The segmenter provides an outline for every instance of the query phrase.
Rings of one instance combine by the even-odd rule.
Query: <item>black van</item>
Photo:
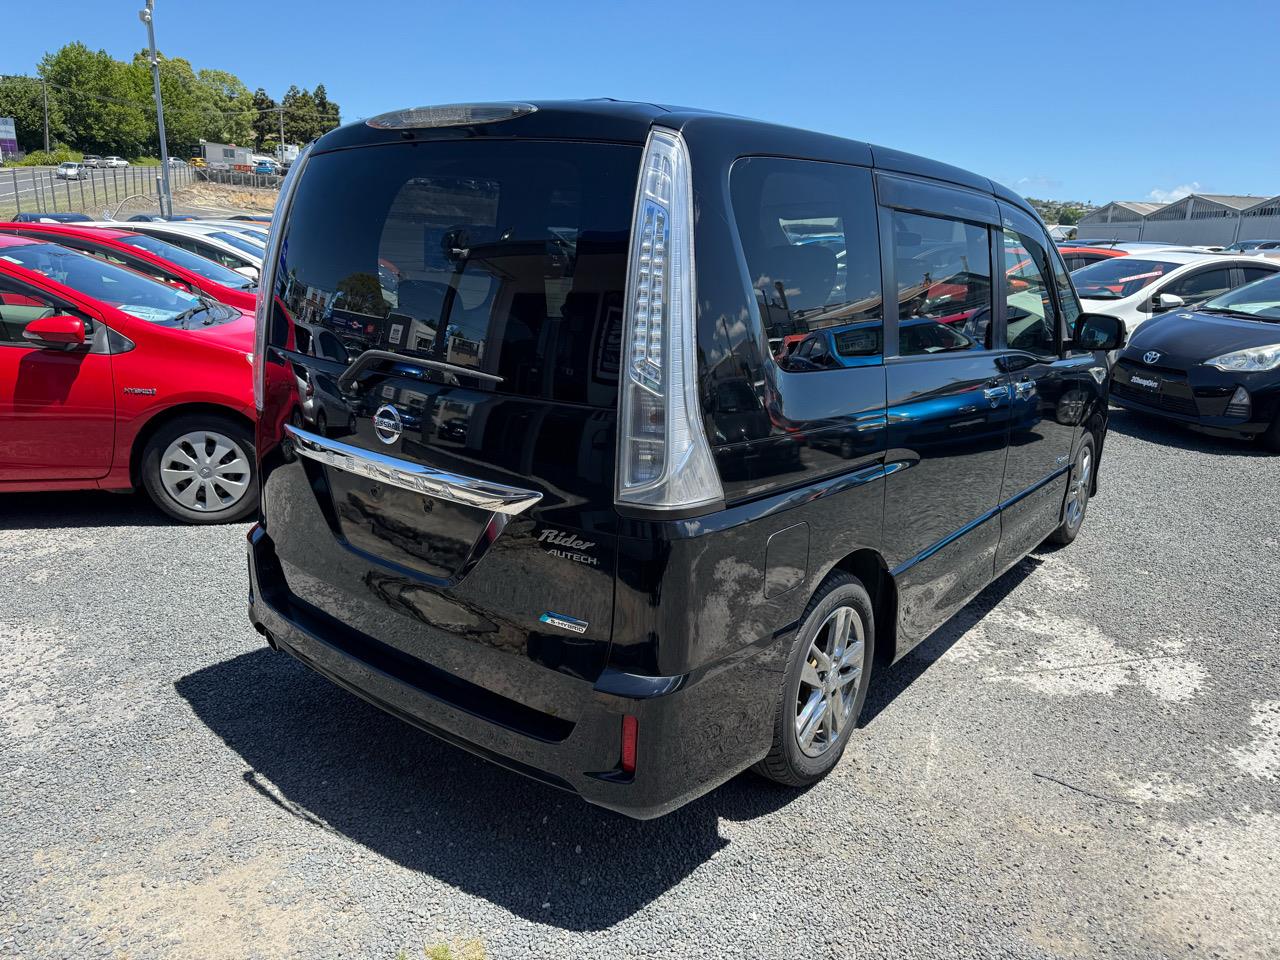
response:
[[[1061,260],[1032,208],[1005,188],[961,170],[880,147],[713,113],[636,103],[587,101],[428,107],[386,114],[327,133],[294,165],[276,213],[262,287],[256,366],[262,513],[250,536],[250,618],[269,643],[396,716],[493,761],[634,817],[660,816],[750,766],[787,785],[809,784],[834,767],[857,721],[873,669],[900,657],[1046,537],[1071,541],[1084,519],[1107,429],[1107,351],[1120,347],[1124,328],[1113,318],[1083,316]]]

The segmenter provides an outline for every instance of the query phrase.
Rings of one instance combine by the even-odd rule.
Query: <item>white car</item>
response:
[[[1241,285],[1280,271],[1280,263],[1247,256],[1206,253],[1167,248],[1137,251],[1127,256],[1109,258],[1078,269],[1070,275],[1085,312],[1119,317],[1130,333],[1152,316],[1172,309],[1192,307]]]
[[[169,243],[219,263],[254,281],[258,279],[265,256],[265,245],[239,233],[233,232],[219,225],[211,225],[201,221],[159,222],[127,221],[104,221],[97,224],[154,236]]]
[[[62,179],[80,179],[89,175],[87,168],[82,163],[74,162],[63,162],[55,169],[55,177]]]
[[[131,166],[129,162],[121,157],[112,155],[105,157],[101,163],[102,167],[111,168],[126,167]]]

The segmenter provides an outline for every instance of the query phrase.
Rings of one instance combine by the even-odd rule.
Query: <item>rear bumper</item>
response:
[[[766,727],[758,713],[772,711],[778,682],[776,650],[789,639],[779,635],[707,670],[683,677],[642,677],[608,671],[593,684],[582,680],[582,696],[558,717],[537,711],[389,648],[300,601],[289,592],[265,529],[255,526],[249,536],[249,618],[274,648],[288,653],[336,684],[429,733],[509,769],[578,795],[590,802],[639,819],[658,817],[709,791],[763,757],[771,744],[758,732]],[[621,770],[621,731],[623,715],[638,717],[637,772],[628,775]]]

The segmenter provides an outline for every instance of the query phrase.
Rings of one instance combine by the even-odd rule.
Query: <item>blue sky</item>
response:
[[[219,5],[185,0],[157,0],[157,41],[166,55],[187,57],[196,68],[222,67],[279,98],[289,83],[324,84],[348,120],[403,106],[476,100],[610,96],[700,106],[876,142],[965,166],[1032,196],[1093,201],[1163,198],[1180,190],[1276,195],[1280,190],[1280,59],[1267,51],[1280,29],[1280,0],[1211,4],[1206,0],[1033,2],[820,2],[816,0],[622,3],[615,0],[536,2],[433,3],[428,0],[280,0],[220,8],[245,14],[218,16]],[[32,72],[41,54],[76,38],[125,59],[145,43],[145,30],[135,15],[143,0],[57,0],[55,16],[27,2],[6,14],[3,72]]]

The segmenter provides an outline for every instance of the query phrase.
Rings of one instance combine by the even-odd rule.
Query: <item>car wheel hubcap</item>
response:
[[[1088,502],[1092,463],[1092,452],[1087,446],[1080,454],[1069,491],[1066,515],[1069,527],[1075,528],[1082,522]]]
[[[852,711],[862,676],[865,644],[861,618],[853,607],[841,606],[832,611],[816,633],[803,664],[796,704],[795,733],[799,747],[806,756],[819,757],[835,746],[853,720]]]
[[[251,470],[245,450],[234,439],[215,431],[195,431],[177,438],[166,448],[159,464],[160,478],[165,491],[180,505],[194,511],[212,513],[233,509],[247,494],[251,479]]]

